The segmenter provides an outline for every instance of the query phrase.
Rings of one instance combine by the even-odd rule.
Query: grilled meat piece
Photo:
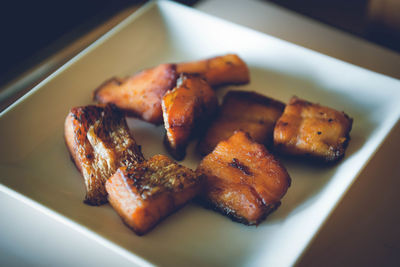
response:
[[[163,98],[162,105],[165,129],[166,129],[165,144],[171,155],[177,160],[182,160],[186,153],[186,147],[193,133],[204,128],[208,121],[215,111],[217,107],[218,103],[217,97],[212,89],[204,79],[199,76],[182,74],[178,80],[177,85],[173,90],[166,93]]]
[[[353,120],[346,114],[328,107],[321,106],[318,104],[314,104],[296,97],[292,97],[283,114],[278,121],[274,130],[274,144],[276,151],[285,154],[306,157],[320,160],[324,162],[335,162],[343,157],[350,138],[349,134],[351,130]]]
[[[121,166],[130,166],[144,160],[143,156],[133,137],[131,136],[122,112],[112,105],[106,105],[105,107],[93,106],[76,107],[71,109],[65,121],[65,127],[64,131],[66,144],[69,151],[76,166],[83,176],[85,182],[87,193],[84,202],[91,205],[100,205],[107,202],[107,194],[104,185],[106,180]]]
[[[198,145],[198,151],[204,156],[211,152],[220,141],[225,140],[232,136],[235,130],[241,130],[246,132],[257,142],[268,146],[272,143],[274,126],[276,122],[281,115],[285,106],[284,104],[280,102],[254,92],[238,91],[229,91],[225,96],[220,112]]]
[[[155,124],[159,124],[162,123],[162,118],[161,101],[164,94],[175,86],[177,77],[176,70],[176,66],[173,64],[162,64],[156,67],[142,71],[125,79],[113,78],[102,84],[94,93],[94,100],[95,100],[101,103],[112,103],[114,104],[126,112],[128,116],[133,116]]]
[[[106,183],[106,187],[108,194],[108,198],[110,203],[120,216],[125,224],[129,226],[136,234],[143,235],[155,226],[161,220],[185,204],[198,194],[201,188],[202,182],[202,176],[198,175],[193,171],[174,162],[164,155],[156,155],[148,160],[137,165],[120,168]]]
[[[208,155],[203,159],[198,167],[197,172],[205,176],[205,185],[202,197],[206,205],[228,216],[233,220],[250,225],[257,225],[270,213],[279,207],[281,198],[285,195],[291,180],[287,171],[273,155],[268,152],[264,146],[255,142],[245,133],[241,131],[236,131],[228,140],[220,142],[211,154]]]
[[[228,55],[214,57],[212,58],[189,62],[177,63],[177,73],[184,73],[199,74],[203,76],[212,87],[216,86],[232,84],[248,84],[250,79],[249,75],[249,71],[246,64],[240,57],[235,54],[226,54]]]

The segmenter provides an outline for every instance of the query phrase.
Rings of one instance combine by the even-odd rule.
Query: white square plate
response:
[[[53,216],[139,264],[178,265],[272,266],[291,265],[297,260],[329,214],[366,164],[398,120],[400,113],[400,81],[358,67],[234,24],[217,19],[174,3],[159,2],[149,4],[134,14],[81,53],[3,113],[0,118],[0,189]],[[82,178],[69,158],[63,139],[63,122],[70,108],[74,106],[90,104],[93,90],[105,80],[113,76],[125,76],[160,63],[193,60],[232,52],[238,54],[248,63],[251,74],[251,84],[244,86],[223,88],[218,91],[219,97],[231,89],[253,90],[285,102],[294,95],[344,111],[354,118],[351,140],[344,159],[334,166],[324,168],[290,161],[283,161],[292,177],[292,185],[282,201],[282,206],[257,227],[250,227],[235,223],[215,212],[190,204],[166,219],[147,235],[138,237],[125,226],[109,205],[98,207],[87,206],[82,202],[85,192]],[[142,146],[146,157],[159,153],[167,154],[162,144],[163,129],[130,118],[128,122],[136,139]],[[193,152],[193,144],[183,164],[195,168],[199,159]]]

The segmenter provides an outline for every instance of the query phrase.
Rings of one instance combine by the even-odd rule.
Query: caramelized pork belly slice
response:
[[[166,93],[163,98],[162,105],[165,129],[166,129],[165,144],[171,155],[177,160],[182,160],[186,153],[186,147],[193,132],[196,132],[204,128],[210,118],[216,110],[218,103],[217,97],[212,89],[204,79],[199,76],[182,74],[178,80],[177,85],[173,90]]]
[[[285,194],[291,182],[288,172],[274,156],[268,152],[264,146],[255,142],[245,133],[241,131],[237,131],[228,140],[220,142],[214,150],[202,160],[197,170],[201,174],[205,175],[205,184],[202,198],[207,205],[236,221],[251,225],[260,223],[270,213],[274,210],[279,207],[281,199]]]
[[[106,105],[105,107],[93,106],[76,107],[71,109],[65,121],[65,139],[67,147],[76,166],[83,176],[85,183],[87,193],[85,199],[85,203],[92,205],[99,205],[107,202],[107,194],[104,185],[107,179],[121,166],[128,166],[135,164],[144,160],[143,156],[133,137],[131,136],[122,112],[112,105]]]
[[[227,55],[210,58],[197,61],[180,63],[177,64],[177,73],[193,73],[202,75],[212,87],[221,85],[236,84],[248,84],[250,79],[249,75],[249,71],[245,63],[238,55],[234,54],[227,54]]]
[[[273,132],[275,123],[281,115],[285,105],[280,102],[254,92],[238,91],[229,91],[225,96],[220,112],[198,145],[198,150],[201,155],[206,155],[211,152],[220,141],[225,140],[231,136],[235,130],[241,130],[246,132],[257,142],[269,146],[272,142]]]
[[[117,212],[125,223],[136,233],[140,235],[144,234],[154,227],[159,221],[173,212],[185,204],[198,194],[201,188],[202,182],[202,176],[198,175],[193,171],[174,162],[164,155],[156,155],[147,161],[140,164],[128,167],[122,167],[107,181],[106,186],[109,202]]]
[[[308,157],[321,160],[327,162],[333,162],[338,160],[343,157],[350,137],[349,134],[352,127],[352,119],[346,114],[328,107],[321,106],[318,104],[314,104],[296,97],[293,97],[285,109],[283,114],[278,121],[274,130],[274,144],[276,151],[284,154]]]
[[[134,116],[155,124],[159,124],[162,123],[162,116],[161,101],[164,94],[175,86],[177,77],[175,64],[163,64],[150,69],[144,70],[130,77],[124,79],[114,78],[107,81],[94,91],[94,100],[95,100],[101,103],[112,103],[125,111],[130,116]]]

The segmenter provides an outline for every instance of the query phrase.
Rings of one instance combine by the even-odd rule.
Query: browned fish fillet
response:
[[[278,160],[266,150],[264,146],[251,140],[247,134],[241,131],[237,131],[228,140],[220,142],[211,154],[208,155],[203,159],[198,167],[197,171],[205,176],[205,188],[202,196],[205,203],[212,208],[228,216],[233,220],[250,225],[259,224],[270,213],[279,207],[281,198],[285,195],[291,180],[288,173]]]
[[[226,54],[228,55],[214,57],[212,58],[189,62],[177,63],[177,73],[185,73],[198,74],[203,76],[211,86],[215,86],[231,84],[248,84],[250,79],[249,75],[249,71],[246,64],[240,57],[235,54]]]
[[[212,89],[204,79],[199,76],[182,74],[178,80],[177,85],[173,90],[166,93],[163,98],[162,105],[164,121],[166,132],[165,143],[168,150],[173,157],[177,160],[182,160],[186,153],[186,147],[192,134],[205,127],[210,118],[216,110],[218,103],[217,97]]]
[[[144,234],[154,227],[158,222],[185,204],[198,194],[201,188],[203,178],[191,170],[174,162],[164,155],[156,155],[147,161],[140,164],[128,167],[121,167],[106,183],[106,187],[108,194],[109,202],[121,217],[124,222],[136,233],[140,235]]]
[[[276,122],[281,115],[285,106],[284,104],[280,102],[254,92],[238,91],[229,91],[225,96],[219,115],[215,119],[198,145],[198,151],[204,156],[211,152],[220,141],[225,140],[231,136],[235,130],[241,130],[247,132],[256,142],[267,145],[272,144],[274,126]]]
[[[307,157],[321,160],[327,162],[333,162],[338,160],[344,156],[345,150],[350,139],[349,133],[352,127],[352,119],[346,114],[330,108],[311,103],[293,96],[277,123],[274,132],[274,144],[276,151],[285,154]]]
[[[162,116],[161,101],[164,94],[175,86],[177,77],[175,64],[162,64],[158,66],[150,69],[144,70],[130,77],[124,79],[114,78],[102,84],[94,93],[94,100],[95,100],[101,103],[112,103],[125,111],[130,116],[134,116],[155,124],[159,124],[162,123]]]
[[[74,162],[84,178],[87,192],[85,199],[85,203],[92,205],[99,205],[107,202],[107,195],[104,184],[107,179],[121,166],[130,166],[144,160],[143,156],[133,137],[130,134],[123,114],[114,105],[106,105],[105,107],[93,106],[76,107],[71,109],[65,121],[65,127],[64,131],[66,144]]]

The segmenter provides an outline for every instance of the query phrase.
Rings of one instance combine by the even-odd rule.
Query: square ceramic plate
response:
[[[171,2],[150,3],[131,16],[52,75],[2,114],[0,120],[0,178],[2,190],[53,216],[139,264],[198,266],[220,265],[229,266],[270,266],[291,265],[297,260],[329,214],[366,164],[398,120],[400,112],[400,81],[337,60],[263,34],[209,16]],[[332,167],[320,167],[289,161],[284,162],[292,178],[292,185],[282,201],[282,206],[257,227],[250,227],[235,223],[215,212],[190,204],[166,219],[147,235],[138,237],[125,226],[109,205],[98,207],[87,206],[82,202],[85,192],[82,178],[69,158],[63,139],[63,122],[70,108],[74,106],[90,104],[93,90],[105,80],[113,76],[125,76],[160,63],[193,60],[228,53],[237,53],[248,63],[251,74],[251,84],[244,86],[223,88],[218,91],[220,98],[229,90],[239,89],[256,91],[285,102],[294,95],[344,111],[355,119],[349,146],[344,160]],[[130,118],[128,122],[136,139],[142,146],[146,157],[159,153],[166,153],[162,144],[164,129]],[[183,164],[195,168],[199,159],[193,152],[193,143]]]

